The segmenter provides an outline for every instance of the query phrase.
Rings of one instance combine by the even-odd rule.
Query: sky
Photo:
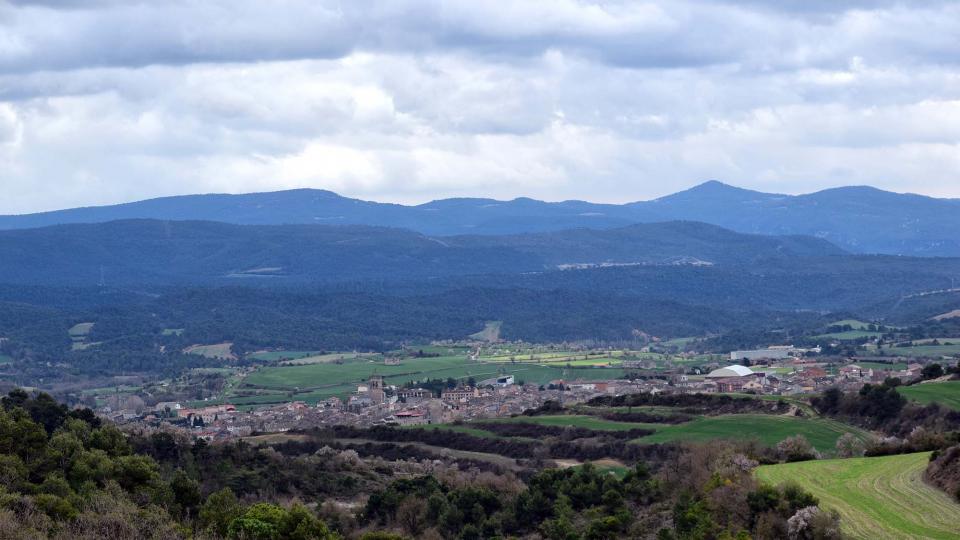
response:
[[[960,198],[960,2],[928,0],[921,2],[813,0],[677,0],[666,2],[392,0],[386,1],[256,0],[0,0],[0,213],[22,213],[192,193],[239,193],[313,187],[363,199],[409,203],[464,196],[617,202],[653,199],[713,179],[746,188],[783,193],[806,193],[843,184]]]

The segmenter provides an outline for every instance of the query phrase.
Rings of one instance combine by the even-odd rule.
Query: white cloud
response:
[[[627,201],[660,196],[712,177],[756,189],[798,192],[851,183],[960,198],[960,75],[956,69],[960,44],[960,7],[956,3],[842,2],[594,2],[567,0],[498,3],[457,1],[335,2],[225,0],[175,2],[15,2],[0,6],[0,213],[32,211],[182,193],[320,187],[370,199],[414,202],[453,195]]]

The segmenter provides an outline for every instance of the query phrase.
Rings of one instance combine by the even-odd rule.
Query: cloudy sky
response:
[[[960,198],[960,2],[698,0],[661,2],[366,0],[172,0],[141,2],[130,0],[0,0],[0,213],[18,213],[197,192],[246,192],[315,186],[366,199],[412,203],[453,196],[517,197],[623,202],[657,197],[711,179],[765,191],[801,193],[839,185],[867,184],[898,191]]]

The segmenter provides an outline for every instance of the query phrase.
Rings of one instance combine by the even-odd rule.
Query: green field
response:
[[[4,364],[11,363],[13,362],[13,358],[7,355],[0,354],[0,364]]]
[[[595,430],[616,431],[625,431],[639,428],[654,429],[663,425],[614,421],[586,415],[553,415],[551,416],[520,416],[508,418],[483,420],[493,422],[528,423],[548,426],[577,427]]]
[[[944,493],[924,483],[922,474],[928,462],[929,452],[881,457],[811,461],[758,467],[755,475],[762,481],[775,484],[791,481],[796,482],[819,498],[822,507],[835,510],[841,513],[843,530],[853,538],[876,539],[912,539],[916,538],[955,539],[960,535],[960,505],[953,501]]]
[[[836,440],[844,433],[849,432],[864,440],[871,437],[866,431],[831,420],[822,418],[802,418],[787,416],[752,414],[740,414],[697,418],[688,423],[673,425],[661,425],[655,434],[634,440],[639,443],[662,443],[676,441],[693,441],[700,442],[718,439],[734,439],[741,440],[758,439],[763,445],[773,446],[787,437],[802,434],[820,453],[831,454],[835,451]]]
[[[513,375],[519,381],[541,384],[560,378],[568,379],[601,380],[621,377],[625,371],[615,368],[593,368],[571,369],[561,366],[526,363],[494,363],[470,360],[465,356],[442,356],[430,358],[403,358],[401,365],[389,366],[380,361],[373,361],[366,359],[348,359],[341,364],[321,363],[301,365],[263,367],[244,378],[243,387],[298,392],[296,399],[310,400],[319,397],[323,399],[334,395],[343,396],[355,391],[355,385],[375,374],[384,376],[387,383],[396,385],[428,379],[443,379],[452,378],[463,381],[471,377],[478,381],[497,376],[502,373]],[[305,399],[300,393],[308,390],[316,393]]]
[[[924,404],[936,402],[956,410],[960,410],[960,381],[947,381],[949,382],[920,384],[908,386],[904,386],[897,388],[900,393],[908,398]]]

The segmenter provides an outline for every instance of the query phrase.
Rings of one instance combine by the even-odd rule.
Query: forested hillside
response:
[[[102,280],[113,285],[147,284],[220,283],[252,280],[291,283],[384,279],[429,278],[473,274],[541,272],[572,264],[672,265],[677,264],[736,265],[800,257],[841,255],[843,251],[824,241],[808,237],[773,237],[740,234],[704,224],[679,222],[642,225],[604,231],[579,230],[505,237],[466,237],[432,238],[407,230],[354,226],[240,226],[221,223],[136,220],[87,225],[68,225],[26,230],[0,231],[0,283],[92,285]]]

